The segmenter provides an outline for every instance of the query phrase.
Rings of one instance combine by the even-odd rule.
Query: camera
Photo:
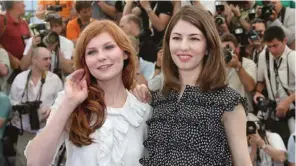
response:
[[[24,103],[17,105],[12,106],[12,110],[15,111],[19,111],[17,112],[21,115],[25,114],[29,114],[30,124],[32,130],[38,130],[40,127],[38,112],[38,110],[42,102],[37,100],[35,101],[28,101]]]
[[[257,100],[258,101],[257,108],[263,112],[267,112],[269,110],[275,110],[277,106],[277,105],[276,101],[268,99],[262,97],[258,97]]]
[[[267,4],[262,7],[262,11],[261,18],[266,21],[268,21],[270,17],[275,9],[275,6],[274,5],[269,3],[270,4]]]
[[[255,19],[256,15],[256,10],[252,8],[253,9],[249,9],[248,12],[248,16],[250,21],[254,19]]]
[[[63,7],[60,5],[56,5],[52,6],[54,5],[49,5],[47,8],[47,10],[52,11],[58,12],[62,11]]]
[[[233,51],[229,45],[228,43],[225,48],[224,46],[223,52],[224,54],[224,59],[227,65],[229,63],[234,55]]]
[[[248,39],[250,39],[252,41],[256,41],[260,40],[260,37],[258,33],[254,30],[256,28],[254,28],[250,31],[249,31],[247,35],[248,35]]]
[[[246,129],[247,135],[255,134],[257,129],[257,127],[254,121],[247,121],[246,127],[247,125]]]
[[[42,23],[38,24],[33,24],[29,27],[31,28],[33,32],[37,31],[39,35],[40,39],[41,37],[41,42],[36,46],[38,47],[43,47],[47,48],[48,46],[56,43],[59,42],[59,35],[55,32],[50,32],[49,24],[47,23]]]
[[[215,17],[215,21],[216,25],[220,26],[221,25],[225,23],[225,19],[223,15],[218,15]]]
[[[225,9],[224,4],[222,3],[223,2],[217,1],[215,3],[216,12],[219,14],[221,14]]]

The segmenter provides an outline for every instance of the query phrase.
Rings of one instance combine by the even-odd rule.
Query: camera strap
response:
[[[278,16],[278,18],[281,17],[281,23],[284,24],[284,20],[286,12],[286,7],[283,7]]]
[[[278,68],[279,68],[281,64],[281,59],[279,65],[277,65],[275,59],[274,61],[274,70],[276,78],[275,77],[276,81],[278,78],[278,80],[285,92],[288,97],[290,94],[287,88],[284,87],[282,82],[279,76],[278,72]],[[272,93],[274,99],[276,99],[274,94],[271,81],[270,70],[269,56],[269,52],[267,48],[265,54],[267,68],[267,72],[270,85]],[[288,58],[290,54],[293,51],[290,51],[287,55],[287,83],[289,87],[290,78],[289,80],[289,67]],[[293,105],[295,106],[295,101],[293,101]],[[277,80],[276,83],[277,85]],[[277,88],[276,90],[278,90]]]

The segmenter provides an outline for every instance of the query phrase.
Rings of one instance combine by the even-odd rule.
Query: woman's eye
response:
[[[190,40],[195,41],[199,41],[199,38],[193,37],[191,38],[190,39]]]
[[[109,50],[115,47],[113,46],[115,45],[109,45],[104,48],[108,50]]]
[[[88,55],[92,55],[98,52],[95,50],[91,50],[93,51],[90,51],[86,54]]]
[[[181,37],[174,37],[171,39],[176,40],[181,40]]]

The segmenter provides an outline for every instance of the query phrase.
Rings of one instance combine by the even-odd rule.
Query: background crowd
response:
[[[295,8],[295,2],[274,0],[268,1],[144,1],[46,1],[40,0],[37,4],[37,10],[33,14],[40,22],[36,23],[25,11],[25,5],[23,1],[0,1],[1,6],[0,25],[0,135],[0,165],[12,165],[21,166],[26,165],[24,151],[26,146],[44,126],[58,93],[63,90],[64,80],[75,70],[73,56],[76,43],[82,31],[95,20],[107,19],[115,22],[127,35],[137,55],[136,68],[136,77],[137,84],[146,84],[152,92],[158,90],[162,87],[163,80],[162,67],[162,43],[166,28],[171,18],[182,6],[190,5],[207,10],[215,22],[224,49],[224,57],[227,68],[227,84],[245,98],[248,104],[246,137],[248,138],[249,152],[254,165],[268,166],[275,165],[295,165]],[[65,148],[63,145],[52,165],[61,165],[64,161]]]

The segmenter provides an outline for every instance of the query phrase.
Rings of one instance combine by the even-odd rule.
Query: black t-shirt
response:
[[[154,5],[152,2],[151,6],[153,10],[156,4],[157,5],[156,8],[155,13],[158,17],[161,14],[165,14],[171,16],[172,16],[173,12],[173,4],[169,1],[159,1]],[[164,36],[165,28],[164,30],[160,32],[154,27],[153,28],[154,33],[153,38],[153,40],[156,45],[158,45],[163,38]]]

